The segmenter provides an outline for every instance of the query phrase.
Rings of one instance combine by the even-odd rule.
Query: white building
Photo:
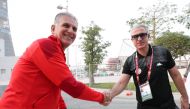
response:
[[[1,57],[5,56],[5,52],[4,41],[3,39],[0,39],[0,57]]]
[[[0,57],[0,85],[5,85],[9,82],[11,74],[11,72],[15,64],[18,59],[18,57],[12,56],[3,56],[5,57]]]

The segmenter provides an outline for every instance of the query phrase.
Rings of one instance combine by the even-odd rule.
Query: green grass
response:
[[[115,83],[96,83],[90,87],[96,88],[109,89],[111,89]],[[134,83],[130,82],[126,88],[125,89],[131,90],[135,90],[135,86]],[[171,88],[172,88],[172,92],[178,92],[178,91],[173,82],[170,82]]]

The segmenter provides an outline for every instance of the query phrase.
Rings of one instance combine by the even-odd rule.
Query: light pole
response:
[[[78,74],[79,76],[80,78],[80,72],[78,72],[78,60],[77,55],[78,57],[78,52],[77,51],[80,46],[81,45],[72,45],[73,48],[74,46],[75,55],[76,67],[75,71],[76,77],[77,80],[78,78]]]
[[[57,8],[57,9],[61,10],[65,9],[67,13],[68,11],[68,0],[66,0],[66,6],[64,8],[62,5],[58,5]],[[67,48],[66,51],[66,62],[68,66],[70,66],[69,63],[69,48]]]

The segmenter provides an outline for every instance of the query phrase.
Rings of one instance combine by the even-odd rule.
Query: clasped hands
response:
[[[111,91],[105,91],[103,92],[104,96],[104,102],[99,104],[102,104],[100,105],[107,106],[111,103],[112,99]]]

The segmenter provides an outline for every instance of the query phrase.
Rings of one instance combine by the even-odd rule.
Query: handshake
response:
[[[111,93],[111,91],[105,91],[103,92],[104,96],[104,100],[103,103],[99,103],[104,106],[108,106],[111,102],[113,97]]]

